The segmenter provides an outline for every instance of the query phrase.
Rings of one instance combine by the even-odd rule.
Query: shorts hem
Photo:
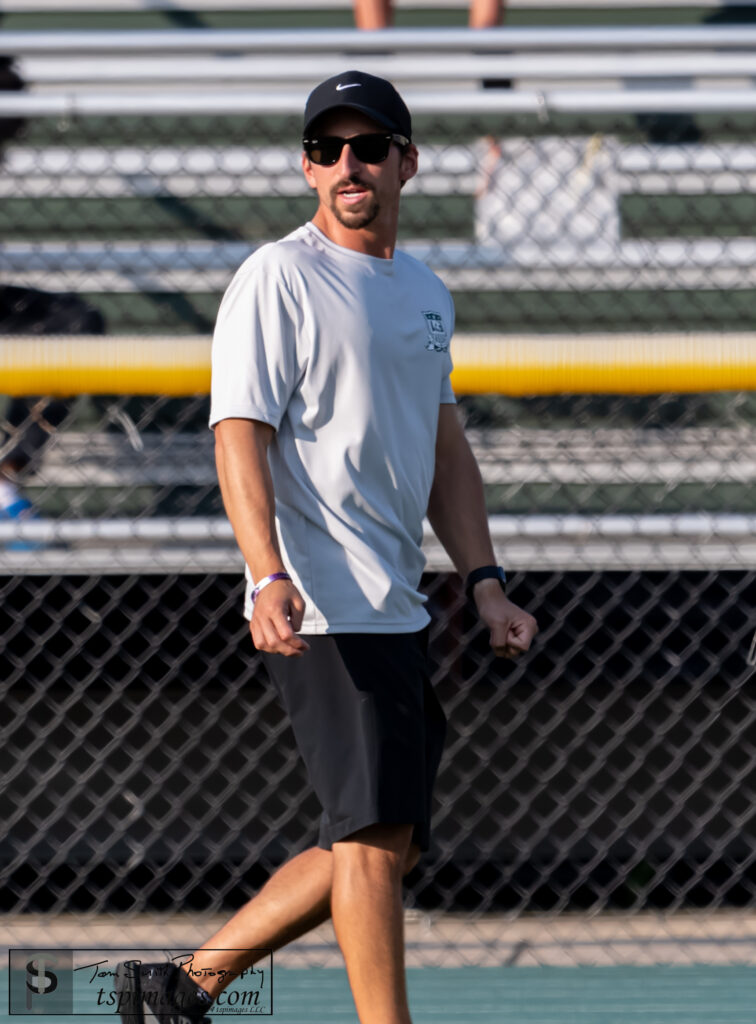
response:
[[[331,850],[333,843],[343,841],[356,832],[371,825],[377,824],[392,825],[410,825],[413,829],[412,841],[417,842],[422,852],[426,852],[428,848],[429,823],[424,820],[405,820],[397,821],[376,813],[359,818],[346,819],[330,828],[326,837],[318,836],[318,848]],[[418,843],[418,834],[421,838]]]

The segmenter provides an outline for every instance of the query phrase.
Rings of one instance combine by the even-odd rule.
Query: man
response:
[[[442,748],[445,719],[426,677],[427,616],[418,587],[424,562],[420,547],[425,512],[468,586],[498,655],[513,656],[527,650],[536,631],[536,620],[507,600],[489,537],[481,478],[457,416],[449,379],[453,305],[447,290],[429,269],[395,249],[401,188],[418,170],[409,111],[391,84],[355,70],[324,82],[312,92],[305,108],[303,170],[320,203],[311,223],[249,257],[236,275],[221,304],[214,340],[211,422],[215,429],[218,470],[225,506],[247,565],[247,612],[254,641],[285,704],[314,789],[324,808],[319,843],[282,866],[254,899],[193,956],[202,989],[181,969],[161,979],[158,965],[144,965],[136,981],[120,978],[117,986],[130,1006],[148,1005],[162,1024],[205,1011],[225,985],[213,969],[240,971],[254,962],[253,948],[278,948],[332,916],[361,1024],[407,1024],[410,1020],[405,987],[401,880],[428,844],[431,792]],[[121,1016],[141,1024],[140,1013]]]

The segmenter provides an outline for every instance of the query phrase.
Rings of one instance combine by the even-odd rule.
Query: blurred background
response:
[[[471,29],[465,0],[396,0],[392,27],[358,31],[348,0],[0,0],[0,647],[1,740],[0,930],[7,945],[143,943],[200,941],[251,895],[283,860],[316,840],[319,809],[241,614],[242,566],[219,500],[208,421],[208,344],[219,300],[235,269],[253,249],[307,221],[316,206],[299,170],[302,104],[317,81],[352,66],[393,79],[412,109],[422,169],[404,192],[400,245],[435,269],[453,293],[457,310],[455,386],[483,475],[497,554],[510,575],[512,598],[538,616],[542,630],[531,654],[516,663],[495,663],[444,552],[426,535],[434,681],[451,722],[439,781],[433,847],[407,881],[408,960],[417,971],[529,967],[542,987],[557,967],[563,999],[531,1020],[568,1020],[600,967],[594,1020],[617,1020],[625,978],[642,994],[672,976],[677,1020],[752,1021],[756,1012],[756,530],[756,4],[509,0],[485,28]],[[326,928],[276,958],[291,970],[339,963],[332,933]],[[421,989],[418,1020],[468,1020]],[[499,1004],[468,1019],[524,1020],[523,1010]],[[352,1019],[311,1006],[291,1020]],[[653,1003],[643,1020],[670,1019]]]

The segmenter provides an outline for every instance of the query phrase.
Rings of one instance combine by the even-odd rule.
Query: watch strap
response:
[[[467,575],[465,583],[465,589],[468,597],[472,597],[472,588],[479,582],[485,579],[497,579],[504,591],[506,588],[506,576],[502,567],[495,565],[487,565],[473,570]]]

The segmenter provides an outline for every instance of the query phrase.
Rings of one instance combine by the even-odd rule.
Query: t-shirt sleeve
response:
[[[239,418],[261,420],[278,429],[299,377],[296,340],[297,306],[278,275],[257,264],[240,268],[222,299],[213,336],[210,427],[227,418]]]
[[[444,358],[446,362],[445,373],[442,379],[440,399],[440,404],[456,404],[456,399],[453,390],[450,378],[453,368],[453,364],[450,349],[444,353]],[[454,332],[455,324],[455,311],[454,302],[450,293],[447,290],[447,294],[449,309],[449,324],[450,322],[449,337],[450,342]]]

